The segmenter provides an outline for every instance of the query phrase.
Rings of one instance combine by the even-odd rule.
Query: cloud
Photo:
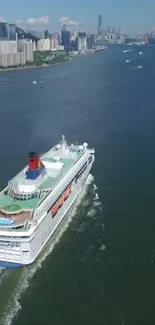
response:
[[[0,18],[0,22],[5,22],[5,20],[1,15]]]
[[[79,23],[75,21],[71,20],[69,20],[68,23],[70,25],[75,26],[79,25]]]
[[[47,24],[51,21],[50,20],[49,16],[41,16],[43,17],[33,18],[28,18],[26,22],[24,23],[28,24],[32,24],[30,25],[37,24]]]
[[[64,17],[66,16],[62,17],[59,19],[60,24],[67,24],[69,19],[67,18],[69,17]]]
[[[22,24],[24,22],[21,20],[16,20],[16,24]]]
[[[50,19],[49,16],[41,16],[43,17],[33,18],[29,18],[25,21],[20,20],[16,20],[16,24],[22,25],[21,24],[27,25],[31,25],[44,24],[48,24],[50,23]]]
[[[64,17],[66,16],[62,17],[59,19],[59,23],[62,25],[64,24],[68,25],[75,26],[79,25],[79,23],[75,21],[69,19],[69,17]]]

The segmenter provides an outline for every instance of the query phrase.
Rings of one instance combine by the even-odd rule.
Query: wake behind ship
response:
[[[57,228],[75,201],[82,190],[93,164],[95,157],[95,149],[88,149],[87,143],[80,145],[68,145],[63,135],[62,141],[46,153],[40,156],[33,152],[29,153],[29,158],[28,165],[8,183],[7,187],[0,192],[0,268],[8,268],[19,267],[33,263],[38,255]]]

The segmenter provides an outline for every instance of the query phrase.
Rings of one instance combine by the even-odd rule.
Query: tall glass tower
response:
[[[102,15],[99,15],[98,18],[98,36],[102,35],[101,34],[102,24]]]

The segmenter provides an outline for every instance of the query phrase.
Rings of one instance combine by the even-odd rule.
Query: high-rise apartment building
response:
[[[1,55],[3,53],[7,54],[10,53],[17,53],[18,51],[18,45],[17,41],[7,41],[3,40],[5,41],[0,41],[0,51]]]
[[[54,51],[58,50],[59,48],[59,43],[56,37],[54,36],[50,39],[51,45],[51,50]]]
[[[18,43],[18,48],[19,52],[24,52],[26,57],[26,62],[32,62],[34,61],[33,52],[33,43],[30,39],[30,41],[28,40],[22,39],[24,40],[19,40]]]
[[[37,47],[39,51],[46,51],[51,49],[50,40],[51,39],[40,39],[37,44]]]
[[[14,66],[25,65],[26,63],[26,54],[23,50],[23,52],[19,52],[18,49],[18,41],[9,41],[4,40],[0,41],[0,67],[10,67]]]

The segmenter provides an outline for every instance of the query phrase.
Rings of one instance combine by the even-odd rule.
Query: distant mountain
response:
[[[16,26],[16,33],[18,33],[18,38],[20,39],[24,38],[29,39],[33,41],[37,41],[41,38],[39,38],[33,34],[33,32],[29,30],[27,30],[23,28]]]
[[[38,34],[35,35],[35,32],[29,30],[23,27],[17,26],[14,24],[9,24],[5,22],[1,22],[0,20],[0,39],[3,40],[15,40],[16,38],[16,33],[18,34],[18,38],[21,39],[25,38],[33,41],[38,41],[40,39],[40,35]]]

